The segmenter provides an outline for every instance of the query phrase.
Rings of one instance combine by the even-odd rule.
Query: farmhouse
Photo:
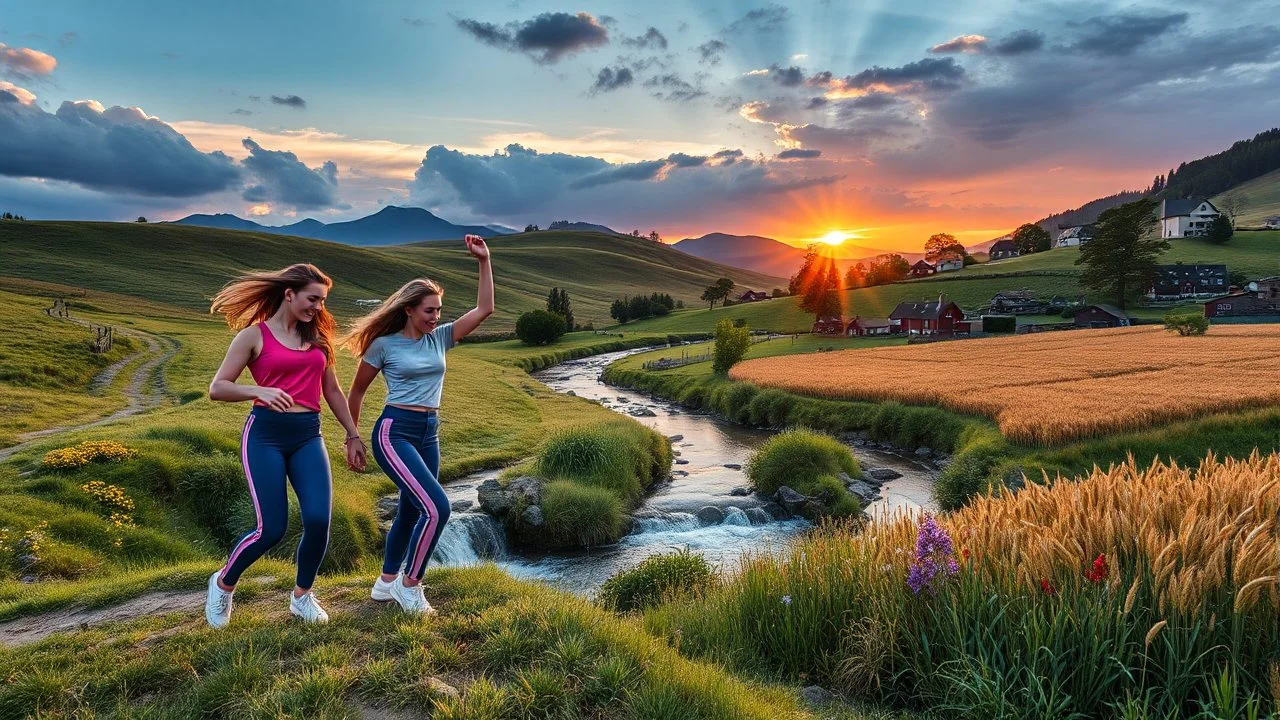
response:
[[[928,277],[935,274],[936,270],[933,265],[924,260],[920,260],[910,267],[910,276],[914,278]]]
[[[935,268],[936,272],[943,272],[959,270],[963,268],[963,257],[953,253],[948,253],[938,257],[936,261]]]
[[[769,294],[763,291],[756,291],[748,290],[739,297],[739,302],[752,302],[766,300],[770,298]]]
[[[894,322],[887,318],[865,318],[857,315],[847,326],[846,332],[847,336],[872,336],[892,334],[897,331]]]
[[[1130,319],[1124,311],[1111,305],[1097,304],[1087,306],[1076,313],[1074,317],[1074,323],[1076,327],[1085,328],[1096,328],[1127,327],[1131,325]]]
[[[1211,319],[1234,317],[1275,317],[1280,319],[1280,275],[1251,282],[1246,290],[1210,300],[1205,303],[1205,316]]]
[[[1020,256],[1020,251],[1017,245],[1011,240],[1004,239],[998,241],[991,246],[989,250],[989,259],[994,261],[1004,259],[1016,257]]]
[[[1265,219],[1264,222],[1264,228],[1269,229],[1275,229],[1280,230],[1280,216],[1273,216]]]
[[[1207,235],[1210,225],[1221,213],[1210,201],[1202,199],[1166,199],[1161,202],[1160,215],[1161,236],[1165,238],[1197,237]]]
[[[992,312],[1004,314],[1035,313],[1044,312],[1044,304],[1036,298],[1035,294],[1027,289],[1018,291],[1002,291],[993,296],[989,307]]]
[[[898,305],[890,316],[890,320],[897,323],[899,331],[912,335],[942,335],[947,336],[959,333],[966,334],[971,331],[971,323],[965,319],[964,312],[954,302],[946,301],[944,296],[940,295],[937,301],[903,302]]]
[[[1213,296],[1227,291],[1229,278],[1226,266],[1221,264],[1198,264],[1186,265],[1180,264],[1156,266],[1155,280],[1145,293],[1149,299],[1161,300]]]
[[[815,321],[812,327],[812,333],[816,334],[831,335],[838,335],[844,332],[845,325],[842,318],[837,316],[824,316]]]
[[[1059,235],[1056,241],[1056,247],[1072,247],[1084,244],[1092,240],[1095,236],[1096,229],[1094,225],[1090,224],[1061,227],[1062,231]]]

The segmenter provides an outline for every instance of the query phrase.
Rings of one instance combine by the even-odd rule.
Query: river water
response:
[[[648,556],[684,548],[704,555],[713,565],[731,570],[744,553],[780,552],[791,538],[811,526],[802,519],[776,520],[753,494],[740,495],[749,483],[741,469],[754,448],[774,433],[741,426],[707,415],[688,412],[677,404],[604,384],[598,377],[608,364],[635,351],[624,351],[565,362],[532,375],[555,391],[597,401],[614,411],[629,415],[643,408],[655,414],[634,418],[667,437],[682,436],[671,445],[677,456],[672,481],[657,488],[636,511],[632,531],[613,545],[588,551],[535,554],[510,552],[505,543],[501,523],[478,510],[476,487],[499,471],[481,472],[449,483],[444,487],[451,501],[473,501],[472,511],[454,513],[438,545],[433,563],[462,566],[491,559],[514,576],[545,581],[572,592],[590,595],[612,574],[635,565]],[[852,449],[863,467],[891,468],[902,476],[884,483],[880,491],[882,499],[868,509],[873,516],[899,510],[932,510],[931,490],[937,470],[915,458],[856,447]]]

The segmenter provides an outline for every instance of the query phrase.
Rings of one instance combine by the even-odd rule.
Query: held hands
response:
[[[367,452],[363,440],[359,436],[349,437],[343,442],[346,450],[347,462],[349,469],[358,472],[362,472],[366,468],[367,462]]]
[[[463,238],[468,250],[471,255],[481,261],[489,259],[489,249],[483,238],[477,235],[469,234]]]
[[[293,406],[294,402],[291,396],[287,393],[277,388],[269,387],[257,387],[257,397],[270,408],[275,411],[284,412]]]

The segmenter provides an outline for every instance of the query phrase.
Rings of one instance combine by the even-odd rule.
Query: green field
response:
[[[1084,294],[1088,302],[1107,302],[1108,298],[1084,291],[1077,280],[1080,268],[1073,263],[1079,255],[1079,248],[1057,248],[1043,253],[969,267],[929,278],[875,287],[850,290],[844,293],[844,317],[849,320],[855,315],[886,317],[900,301],[935,300],[941,293],[967,310],[987,304],[995,293],[1006,290],[1031,290],[1042,296],[1060,295],[1071,298]],[[809,332],[814,317],[800,311],[793,299],[778,298],[769,300],[708,310],[706,305],[675,312],[665,317],[648,319],[627,324],[626,328],[633,331],[689,332],[710,331],[721,318],[743,319],[750,328],[784,332]],[[1253,277],[1280,274],[1280,232],[1240,232],[1226,245],[1216,246],[1199,239],[1172,240],[1170,249],[1161,258],[1161,263],[1225,263],[1231,271],[1240,270]],[[1164,309],[1148,311],[1135,309],[1133,315],[1158,317],[1164,314]],[[1027,316],[1030,321],[1055,321],[1051,318]]]
[[[341,318],[363,313],[354,300],[382,298],[413,277],[428,276],[444,285],[446,316],[459,314],[475,304],[476,264],[460,243],[426,243],[410,246],[367,248],[278,235],[159,224],[58,222],[0,222],[0,249],[5,275],[139,297],[191,310],[207,310],[208,300],[226,280],[248,269],[273,269],[292,262],[312,262],[336,279],[329,306]],[[612,324],[607,311],[612,300],[626,294],[664,292],[688,304],[697,304],[703,289],[718,277],[730,277],[740,285],[767,288],[786,285],[785,280],[715,264],[644,239],[599,234],[545,231],[491,239],[496,290],[496,310],[485,330],[510,329],[520,312],[543,307],[550,287],[568,287],[578,323]]]
[[[1234,194],[1242,198],[1247,203],[1237,219],[1238,226],[1262,226],[1266,218],[1280,215],[1280,169],[1241,184],[1226,192],[1210,199],[1213,203],[1220,203],[1225,196]]]

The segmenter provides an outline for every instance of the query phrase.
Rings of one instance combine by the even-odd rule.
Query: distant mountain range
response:
[[[174,224],[271,233],[331,241],[360,246],[401,244],[425,241],[461,239],[465,234],[474,234],[488,238],[517,231],[502,226],[462,225],[451,223],[422,208],[412,207],[387,206],[375,214],[351,221],[328,224],[309,218],[293,224],[281,226],[267,226],[229,214],[195,214],[176,220]]]
[[[734,235],[723,233],[712,233],[700,237],[681,240],[671,245],[676,249],[703,259],[780,277],[790,277],[801,267],[806,249],[787,244],[772,238],[750,235]],[[849,245],[835,248],[837,262],[843,268],[892,252]],[[923,257],[922,253],[896,252],[912,262]]]

